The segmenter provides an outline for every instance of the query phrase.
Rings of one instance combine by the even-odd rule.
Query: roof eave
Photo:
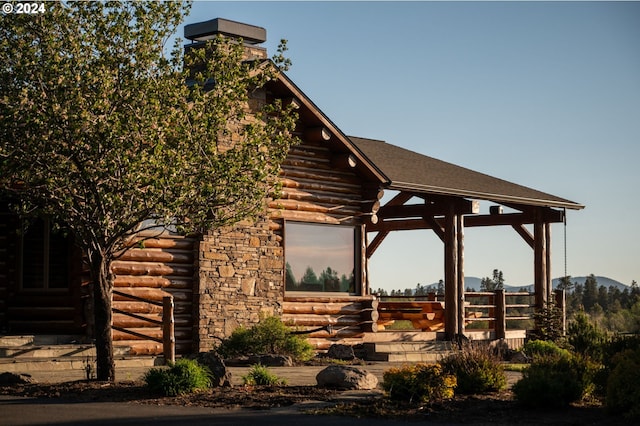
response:
[[[415,184],[403,182],[393,182],[387,187],[392,190],[405,191],[442,195],[453,195],[475,199],[485,200],[500,203],[511,203],[522,204],[531,206],[548,207],[565,208],[575,210],[581,210],[586,206],[567,200],[553,200],[511,196],[503,194],[497,194],[464,190],[458,189]]]

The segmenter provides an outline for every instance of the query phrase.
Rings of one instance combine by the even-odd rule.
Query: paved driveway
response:
[[[149,425],[153,426],[172,425],[245,425],[249,426],[262,425],[282,426],[288,425],[323,426],[369,426],[406,424],[406,422],[380,419],[360,419],[349,417],[321,416],[308,415],[301,412],[306,408],[311,408],[313,403],[298,404],[290,407],[266,410],[206,408],[202,407],[160,406],[108,402],[104,403],[83,403],[63,402],[55,400],[5,396],[0,396],[0,425],[120,425]]]

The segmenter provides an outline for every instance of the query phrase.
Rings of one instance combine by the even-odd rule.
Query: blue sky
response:
[[[567,274],[574,276],[592,274],[607,276],[627,284],[639,279],[640,190],[640,2],[232,2],[196,1],[185,24],[221,17],[267,28],[267,48],[272,55],[280,39],[287,39],[293,66],[287,74],[345,134],[385,140],[389,143],[575,201],[586,206],[585,210],[568,212],[567,245]],[[443,277],[443,245],[432,231],[400,232],[388,237],[372,258],[370,268],[372,288],[399,289],[436,282]],[[511,228],[466,229],[465,238],[465,275],[481,277],[491,276],[494,267],[503,271],[507,284],[525,285],[533,282],[533,251]],[[565,275],[563,228],[560,223],[552,227],[553,277]]]

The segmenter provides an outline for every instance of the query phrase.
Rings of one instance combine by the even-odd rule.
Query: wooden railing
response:
[[[506,292],[502,290],[497,290],[493,292],[465,292],[465,305],[464,309],[465,327],[470,330],[485,330],[494,331],[496,339],[505,338],[507,330],[528,330],[534,327],[535,294],[527,292]],[[380,297],[378,323],[381,329],[388,327],[395,321],[410,321],[415,329],[420,329],[424,331],[439,331],[444,329],[444,315],[432,314],[439,310],[434,308],[434,304],[439,304],[445,309],[443,294],[430,293],[423,296],[386,296]],[[556,290],[555,295],[556,306],[564,311],[564,293]]]
[[[126,293],[121,291],[113,290],[113,294],[131,300],[145,303],[149,305],[158,306],[162,308],[162,315],[161,320],[154,319],[149,317],[115,308],[113,308],[113,312],[145,323],[151,326],[161,326],[162,334],[162,338],[160,338],[142,333],[123,327],[112,325],[113,329],[136,337],[140,339],[154,341],[162,344],[165,362],[175,362],[175,333],[174,302],[173,297],[170,293],[160,290],[158,290],[162,297],[162,302],[145,298]]]
[[[507,329],[526,329],[534,327],[532,323],[525,323],[533,321],[534,301],[534,294],[527,292],[506,292],[503,290],[497,290],[493,292],[465,292],[465,314],[468,324],[468,329],[483,330],[491,330],[495,331],[495,338],[500,339],[505,337]],[[512,325],[514,321],[520,321],[520,327],[508,327],[510,321]],[[525,322],[524,328],[521,322]]]

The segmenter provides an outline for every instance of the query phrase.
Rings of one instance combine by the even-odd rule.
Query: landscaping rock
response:
[[[278,366],[293,366],[292,358],[290,356],[269,354],[267,355],[257,355],[249,356],[248,360],[250,365],[259,364],[265,366],[269,366],[273,367]]]
[[[516,363],[528,363],[531,361],[528,356],[521,351],[513,351],[513,353],[509,354],[508,359],[509,362]]]
[[[339,344],[332,344],[329,348],[327,353],[327,357],[334,359],[343,360],[352,360],[356,358],[353,347],[349,345]]]
[[[368,390],[375,389],[378,384],[378,380],[376,376],[363,369],[351,366],[331,365],[320,371],[316,376],[317,386],[337,389],[360,390]]]
[[[0,386],[10,386],[34,383],[34,381],[31,376],[32,375],[26,374],[7,372],[3,372],[5,373],[0,373]]]
[[[215,351],[211,351],[209,352],[205,352],[199,353],[196,359],[198,363],[208,368],[212,375],[212,387],[231,387],[232,372],[228,371],[224,361]]]

